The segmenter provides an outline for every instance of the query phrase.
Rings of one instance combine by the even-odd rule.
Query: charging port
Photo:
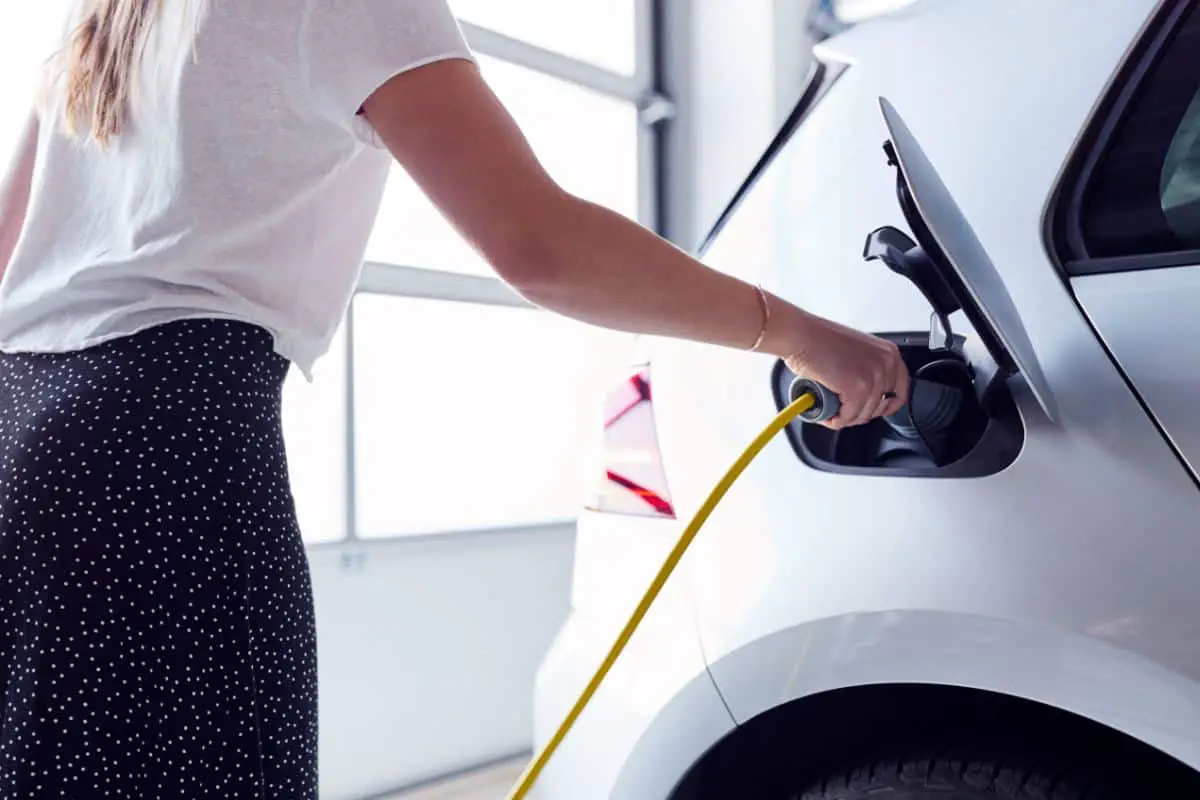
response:
[[[795,450],[806,463],[823,471],[917,477],[978,477],[999,472],[1015,460],[1024,438],[1023,423],[1006,381],[1016,370],[1001,342],[971,309],[968,292],[928,233],[918,237],[930,243],[928,249],[890,225],[868,234],[862,256],[908,278],[932,307],[928,333],[879,334],[897,344],[911,376],[910,400],[899,414],[835,432],[823,426],[793,423],[789,431]],[[777,403],[781,409],[790,400],[792,372],[780,361],[773,381]],[[951,316],[960,311],[976,330],[971,340],[953,332]]]
[[[981,391],[976,370],[963,353],[966,341],[956,336],[947,347],[931,347],[928,333],[887,333],[880,336],[897,344],[913,378],[914,389],[905,410],[891,418],[874,420],[864,425],[835,430],[819,425],[793,422],[786,433],[800,458],[814,468],[829,472],[914,477],[980,477],[1001,471],[1015,460],[1025,436],[1022,421],[1010,392],[1002,383]],[[777,406],[782,409],[790,400],[790,388],[796,376],[781,362],[777,363],[773,380]]]
[[[939,176],[892,105],[881,98],[881,109],[892,138],[883,145],[887,165],[895,170],[897,202],[912,235],[889,225],[869,233],[862,254],[868,262],[879,262],[914,285],[931,307],[930,328],[924,333],[882,334],[898,345],[913,380],[907,407],[891,417],[836,431],[814,424],[792,423],[787,433],[798,455],[811,466],[827,471],[860,474],[931,477],[980,477],[1001,471],[1016,459],[1025,438],[1024,424],[1010,388],[1010,381],[1022,378],[1049,421],[1054,419],[1054,400],[1019,314],[1002,277]],[[789,400],[794,376],[782,361],[777,364],[772,381],[777,406],[782,409]],[[960,314],[972,328],[969,340],[953,332],[950,320]]]

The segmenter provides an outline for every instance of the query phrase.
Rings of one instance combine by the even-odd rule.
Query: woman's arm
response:
[[[703,265],[657,235],[622,216],[564,192],[543,170],[516,125],[470,61],[447,60],[402,73],[375,92],[363,110],[392,153],[457,229],[520,294],[539,306],[595,325],[637,333],[668,336],[736,348],[749,348],[764,334],[757,350],[787,359],[792,369],[822,382],[841,396],[843,410],[833,426],[859,424],[899,409],[907,397],[908,376],[895,345],[815,316],[769,294],[770,315],[765,332],[759,296],[753,286]],[[899,396],[885,400],[887,391]]]
[[[26,122],[6,171],[0,182],[0,276],[10,262],[24,223],[30,197],[39,130],[38,115],[32,111]]]

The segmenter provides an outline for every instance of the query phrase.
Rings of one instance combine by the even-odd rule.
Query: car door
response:
[[[1195,473],[1200,466],[1200,3],[1165,3],[1111,89],[1110,97],[1095,115],[1066,180],[1053,222],[1054,244],[1080,306],[1176,452]]]

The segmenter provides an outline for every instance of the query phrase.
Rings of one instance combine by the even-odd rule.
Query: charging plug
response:
[[[836,416],[840,409],[840,401],[837,395],[819,382],[807,378],[797,377],[792,382],[789,389],[789,403],[795,401],[806,393],[812,394],[815,399],[814,405],[806,411],[800,414],[799,418],[805,422],[823,422]]]

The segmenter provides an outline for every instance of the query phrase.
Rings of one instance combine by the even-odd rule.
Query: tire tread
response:
[[[827,778],[800,794],[792,796],[791,800],[887,800],[895,795],[918,800],[912,793],[926,791],[930,799],[947,796],[951,792],[970,791],[972,800],[1101,800],[1099,795],[1093,794],[1065,775],[1024,763],[1005,759],[973,758],[962,759],[948,756],[904,759],[882,759],[859,765]],[[954,793],[955,800],[963,795]]]

